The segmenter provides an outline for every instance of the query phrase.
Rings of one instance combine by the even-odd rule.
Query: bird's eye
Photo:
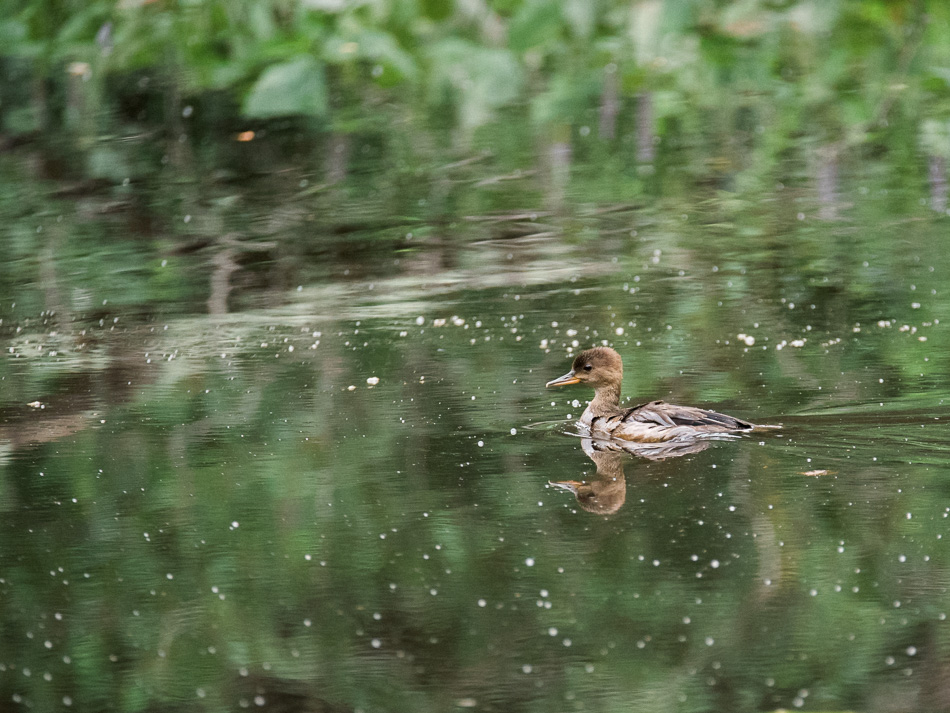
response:
[[[584,366],[584,370],[588,372],[590,372],[592,369],[592,364],[587,364]]]

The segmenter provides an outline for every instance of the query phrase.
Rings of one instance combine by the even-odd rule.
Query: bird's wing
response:
[[[659,401],[649,403],[633,407],[624,412],[622,421],[634,421],[666,427],[686,426],[710,432],[753,429],[753,424],[727,415],[712,411],[693,407],[680,406]]]

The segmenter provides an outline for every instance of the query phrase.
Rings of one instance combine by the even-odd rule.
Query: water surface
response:
[[[56,258],[60,309],[51,314],[33,308],[44,297],[28,283],[3,296],[2,427],[3,470],[0,479],[0,699],[19,710],[595,710],[934,710],[946,692],[950,485],[948,353],[944,325],[947,257],[931,248],[945,225],[922,211],[895,241],[882,225],[792,224],[766,248],[678,219],[620,236],[595,236],[606,228],[596,216],[583,220],[592,242],[557,236],[483,242],[456,249],[449,265],[418,263],[431,252],[391,255],[348,274],[347,257],[315,262],[332,275],[283,287],[243,288],[225,297],[226,314],[202,315],[207,303],[176,289],[164,303],[124,298],[102,283],[89,295],[70,285],[82,258]],[[614,455],[599,464],[571,430],[589,395],[582,388],[544,391],[581,348],[606,342],[625,358],[624,394],[634,402],[657,398],[705,406],[784,429],[711,444],[701,451],[657,459]],[[594,504],[553,484],[569,480],[607,492]],[[214,280],[214,261],[193,257],[197,284]],[[794,255],[808,243],[826,257]],[[145,268],[161,280],[162,263]]]

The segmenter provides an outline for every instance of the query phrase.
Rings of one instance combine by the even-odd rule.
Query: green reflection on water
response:
[[[744,266],[687,245],[657,254],[650,239],[619,244],[616,263],[602,263],[577,252],[526,251],[515,268],[489,248],[475,249],[445,286],[383,277],[293,291],[275,309],[209,319],[127,320],[30,321],[6,339],[13,350],[3,362],[4,438],[0,675],[3,697],[40,709],[57,707],[66,696],[81,710],[163,708],[216,709],[258,704],[294,709],[443,710],[460,704],[486,710],[767,709],[792,705],[804,689],[813,708],[869,707],[886,691],[905,700],[927,693],[932,670],[942,665],[948,585],[946,451],[946,350],[942,324],[944,258],[914,249],[933,237],[925,224],[906,234],[899,275],[856,265],[844,286],[826,291],[780,266]],[[624,502],[607,517],[588,512],[548,481],[596,481],[596,468],[575,438],[531,425],[580,415],[584,392],[544,392],[543,382],[563,372],[573,340],[582,345],[608,340],[628,359],[625,394],[713,406],[758,421],[784,421],[785,430],[712,445],[681,458],[624,460]],[[476,257],[504,273],[508,286],[480,288]]]

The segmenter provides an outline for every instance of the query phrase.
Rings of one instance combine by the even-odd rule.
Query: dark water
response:
[[[757,207],[737,208],[726,199],[699,207],[688,201],[608,216],[589,214],[470,242],[383,243],[354,251],[341,241],[300,260],[232,253],[228,243],[192,252],[144,246],[134,237],[104,239],[70,201],[27,216],[8,208],[10,249],[40,229],[56,232],[48,252],[12,251],[4,266],[0,514],[0,708],[9,710],[544,711],[945,710],[949,692],[950,363],[948,356],[946,222],[925,206],[891,215],[878,186],[851,194],[846,217],[823,222],[814,212],[779,211],[750,231]],[[709,407],[783,430],[709,443],[706,449],[654,459],[599,452],[570,432],[589,395],[584,389],[544,391],[580,348],[612,344],[626,359],[625,393],[635,402],[654,398]],[[767,190],[760,202],[782,202],[782,193]]]

